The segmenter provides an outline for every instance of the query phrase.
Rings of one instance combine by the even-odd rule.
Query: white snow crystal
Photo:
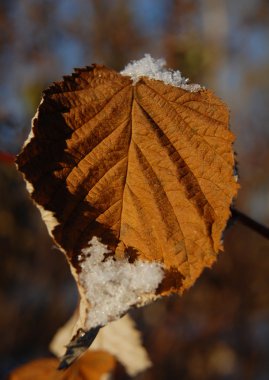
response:
[[[85,261],[81,264],[81,272],[79,275],[79,280],[86,293],[86,297],[91,306],[87,318],[87,329],[100,325],[104,325],[110,321],[117,319],[129,309],[133,305],[143,304],[143,298],[150,294],[154,295],[157,288],[163,278],[164,274],[161,264],[154,262],[145,262],[137,259],[134,263],[129,263],[127,259],[117,260],[112,257],[105,258],[105,254],[110,252],[105,245],[100,242],[95,236],[89,243],[89,246],[81,251],[86,257]]]
[[[153,79],[162,81],[166,84],[169,84],[173,86],[178,87],[191,92],[197,92],[203,88],[198,84],[189,84],[189,79],[182,76],[180,71],[174,71],[170,69],[165,68],[166,62],[163,58],[157,59],[152,58],[149,54],[145,54],[144,58],[137,61],[133,61],[126,66],[120,73],[125,76],[130,76],[134,84],[138,82],[140,78],[144,76]]]

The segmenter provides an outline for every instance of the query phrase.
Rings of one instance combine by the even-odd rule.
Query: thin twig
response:
[[[269,239],[269,228],[260,223],[257,222],[251,218],[240,211],[236,209],[232,208],[232,219],[233,219],[240,222],[249,228],[253,230],[259,234],[267,239]]]
[[[67,348],[65,353],[63,357],[60,359],[60,363],[58,369],[60,370],[64,370],[68,368],[74,361],[88,349],[96,337],[101,327],[102,326],[99,326],[92,328],[88,331],[84,332],[81,328],[77,333],[77,334],[66,347]]]

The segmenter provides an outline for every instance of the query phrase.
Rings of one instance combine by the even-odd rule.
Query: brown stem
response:
[[[240,222],[249,228],[253,230],[259,234],[267,239],[269,239],[269,228],[260,223],[257,222],[251,218],[240,211],[236,209],[232,208],[231,210],[232,214],[232,219]]]

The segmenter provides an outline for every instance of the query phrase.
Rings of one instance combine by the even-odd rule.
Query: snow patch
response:
[[[133,305],[143,305],[145,302],[156,298],[155,291],[165,275],[161,264],[154,262],[146,262],[138,260],[133,263],[129,263],[127,259],[117,260],[111,256],[105,259],[105,255],[110,253],[106,245],[102,244],[95,236],[89,243],[89,246],[82,250],[81,261],[81,271],[79,275],[79,281],[85,293],[85,296],[91,306],[87,316],[86,327],[88,329],[98,326],[103,326],[109,322],[119,318]]]
[[[133,85],[137,83],[141,77],[147,77],[151,79],[163,81],[166,84],[181,88],[190,92],[195,92],[199,91],[203,89],[199,84],[189,84],[189,79],[182,76],[180,71],[174,71],[165,67],[166,66],[166,62],[163,58],[157,59],[152,58],[149,54],[145,54],[144,58],[137,61],[133,61],[126,66],[119,74],[126,76],[130,76],[133,81]]]

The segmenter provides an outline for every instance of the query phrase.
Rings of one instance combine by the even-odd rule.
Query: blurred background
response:
[[[169,67],[181,70],[184,76],[211,89],[229,105],[231,112],[231,127],[237,137],[235,145],[239,166],[241,188],[235,207],[268,226],[269,224],[269,0],[17,0],[0,0],[0,247],[1,262],[0,289],[0,379],[4,378],[10,370],[31,359],[49,354],[48,345],[55,331],[69,318],[77,303],[77,293],[66,262],[49,237],[38,212],[29,199],[24,184],[13,163],[13,157],[20,149],[30,129],[31,119],[40,100],[42,91],[52,82],[71,72],[73,68],[96,63],[103,63],[119,71],[131,60],[140,58],[146,53],[166,59]],[[269,242],[239,223],[227,230],[225,237],[225,250],[212,270],[206,270],[193,288],[181,297],[172,297],[161,300],[143,309],[135,310],[132,314],[143,333],[143,338],[154,365],[152,369],[138,376],[139,380],[183,379],[264,380],[269,378]]]

